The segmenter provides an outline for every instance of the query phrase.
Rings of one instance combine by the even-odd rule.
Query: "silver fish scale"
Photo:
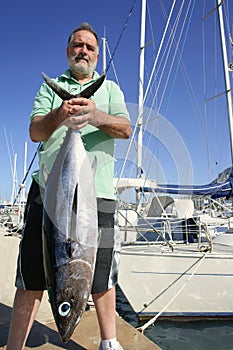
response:
[[[98,236],[97,206],[93,172],[79,132],[68,129],[67,134],[61,147],[48,178],[45,189],[44,202],[43,242],[44,248],[44,260],[46,280],[52,311],[62,340],[66,342],[71,336],[78,322],[82,315],[90,293],[94,270],[96,255]],[[67,313],[61,313],[63,304],[68,309]]]
[[[46,211],[50,219],[58,229],[59,236],[57,240],[62,242],[66,238],[87,246],[97,247],[97,235],[96,231],[97,223],[97,212],[96,197],[94,183],[93,172],[79,132],[68,130],[67,135],[56,159],[46,185],[45,198],[45,205]]]

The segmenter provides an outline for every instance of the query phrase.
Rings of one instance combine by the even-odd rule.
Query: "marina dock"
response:
[[[85,312],[70,341],[66,343],[62,343],[56,328],[48,300],[47,293],[44,293],[44,297],[41,304],[37,317],[28,339],[25,349],[32,349],[54,350],[58,349],[81,350],[98,350],[100,338],[97,319],[94,307]],[[0,226],[0,281],[1,285],[0,294],[0,350],[5,350],[11,315],[14,296],[15,292],[14,283],[19,243],[19,237],[15,236],[6,236],[6,229]],[[117,337],[124,350],[161,350],[159,347],[117,315]]]

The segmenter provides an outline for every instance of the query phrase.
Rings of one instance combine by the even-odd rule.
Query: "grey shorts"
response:
[[[43,206],[39,186],[34,180],[31,185],[25,210],[24,225],[23,235],[20,243],[15,287],[27,290],[46,290],[45,276],[44,272],[43,259],[42,236]],[[99,293],[113,287],[117,282],[119,255],[119,250],[114,248],[120,245],[116,240],[114,232],[114,216],[116,204],[114,200],[101,199],[97,198],[97,205],[98,209],[99,243],[97,253],[95,270],[92,289],[92,294]],[[106,246],[106,239],[108,243]]]

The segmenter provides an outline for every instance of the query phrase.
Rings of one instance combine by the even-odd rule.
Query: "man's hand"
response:
[[[98,124],[97,119],[95,122],[96,109],[95,102],[92,100],[84,98],[74,98],[68,101],[67,100],[68,111],[67,118],[64,123],[67,126],[73,129],[78,130],[84,127],[88,124],[95,126],[99,126],[96,124]]]
[[[110,136],[114,138],[121,138],[126,139],[130,137],[131,132],[131,128],[129,120],[127,118],[119,116],[113,116],[106,113],[96,108],[95,102],[92,100],[84,98],[74,98],[66,102],[69,107],[68,117],[63,124],[73,129],[78,130],[84,127],[89,124],[98,128],[106,133]]]
[[[61,106],[55,109],[44,116],[35,116],[31,122],[30,127],[30,134],[32,141],[37,142],[46,141],[57,128],[64,125],[75,130],[79,130],[89,124],[100,129],[113,138],[117,138],[126,139],[130,137],[131,131],[130,121],[127,118],[119,116],[112,116],[96,108],[95,102],[92,100],[84,98],[72,98],[71,100],[65,101],[61,104]]]

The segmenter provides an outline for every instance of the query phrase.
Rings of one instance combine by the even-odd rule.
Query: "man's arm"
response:
[[[98,110],[96,110],[96,117],[98,121],[95,123],[98,128],[106,133],[113,138],[126,139],[130,138],[131,130],[131,126],[129,120],[125,117],[118,117],[120,116],[115,117]]]
[[[31,122],[29,127],[30,137],[33,142],[36,142],[47,141],[54,131],[59,127],[64,124],[64,122],[69,116],[69,110],[68,101],[64,101],[61,106],[53,110],[47,114],[43,116],[39,115],[38,116],[34,116]]]

